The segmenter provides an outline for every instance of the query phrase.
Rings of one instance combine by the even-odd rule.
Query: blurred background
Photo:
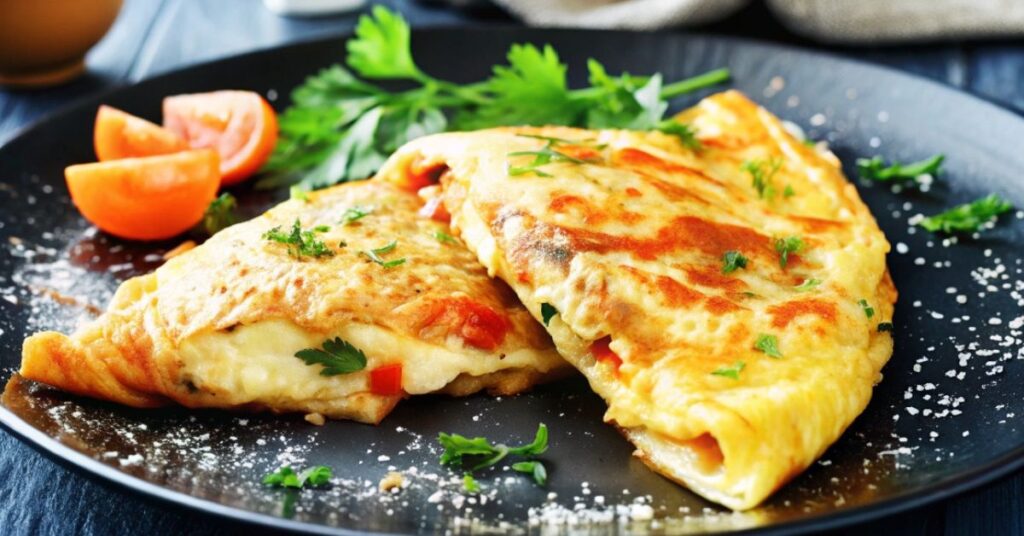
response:
[[[390,0],[381,2],[403,13],[414,26],[459,25],[536,25],[723,34],[814,49],[914,73],[961,89],[1024,115],[1024,0],[483,0]],[[358,0],[0,0],[0,145],[35,120],[83,96],[212,59],[348,31],[373,2]],[[152,502],[86,479],[41,457],[6,433],[0,433],[0,473],[10,476],[0,488],[0,527],[31,527],[35,534],[146,532],[205,534],[235,532],[239,529],[223,521]],[[875,532],[890,534],[1024,534],[1024,478],[1019,476],[959,498],[848,531],[849,535]],[[77,490],[73,505],[19,493],[17,474],[45,472],[55,489]]]
[[[823,50],[911,72],[969,91],[1022,114],[1024,106],[1024,0],[770,0],[766,1],[732,0],[389,0],[380,2],[400,10],[416,26],[454,24],[491,25],[522,24],[703,32],[741,36]],[[367,3],[363,0],[0,0],[0,144],[20,126],[73,98],[191,64],[243,52],[350,30]]]

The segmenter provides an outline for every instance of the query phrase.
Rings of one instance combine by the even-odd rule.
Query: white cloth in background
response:
[[[1024,0],[766,0],[783,24],[796,33],[827,42],[864,43],[931,40],[944,38],[1024,36]],[[531,25],[548,26],[649,30],[669,27],[692,26],[725,18],[745,5],[749,0],[494,0]]]

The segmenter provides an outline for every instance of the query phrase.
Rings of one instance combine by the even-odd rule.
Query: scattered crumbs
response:
[[[323,426],[326,421],[324,416],[317,412],[309,413],[304,416],[305,421],[316,426]]]

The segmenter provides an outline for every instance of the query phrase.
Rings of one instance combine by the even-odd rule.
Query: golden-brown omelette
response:
[[[773,116],[735,91],[712,96],[677,118],[695,128],[701,147],[691,150],[680,139],[659,132],[593,131],[565,128],[522,128],[436,135],[411,142],[390,159],[379,176],[408,186],[440,182],[453,227],[490,272],[511,285],[534,317],[545,322],[561,354],[583,372],[608,405],[606,420],[621,428],[650,466],[711,500],[736,509],[752,508],[815,460],[863,410],[893,348],[889,329],[896,295],[884,261],[890,245],[834,158],[793,138]]]
[[[384,182],[367,181],[308,194],[308,201],[290,200],[255,219],[224,230],[200,246],[169,261],[154,272],[122,283],[106,313],[69,336],[49,331],[33,335],[24,342],[21,375],[79,394],[145,407],[175,402],[191,407],[266,408],[275,411],[300,411],[378,423],[405,395],[439,392],[461,395],[483,389],[511,395],[566,368],[547,335],[502,282],[492,280],[443,223],[419,214],[424,205],[417,195]],[[297,352],[308,349],[365,356],[365,365],[358,370],[331,375],[326,366],[295,357]],[[354,350],[324,344],[337,338],[351,344]],[[285,241],[268,240],[267,232]],[[301,244],[290,241],[297,231]]]

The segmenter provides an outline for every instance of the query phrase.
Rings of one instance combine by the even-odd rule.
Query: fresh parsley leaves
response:
[[[543,486],[546,484],[547,478],[547,474],[545,466],[541,462],[535,461],[524,461],[515,463],[510,467],[515,471],[530,474],[538,485]]]
[[[567,68],[552,47],[527,44],[512,45],[507,54],[507,64],[496,66],[491,77],[476,83],[461,85],[429,76],[417,65],[411,51],[411,31],[400,15],[378,5],[370,13],[359,18],[354,37],[347,42],[347,68],[336,64],[310,77],[292,93],[292,105],[279,116],[279,140],[258,186],[273,187],[298,181],[307,190],[370,176],[397,147],[414,138],[448,130],[468,130],[506,125],[560,125],[600,128],[653,129],[660,125],[670,98],[727,81],[730,72],[723,68],[663,86],[661,76],[609,76],[600,62],[588,61],[590,88],[568,89]],[[409,88],[395,92],[368,81],[404,81]],[[689,144],[689,136],[678,127],[662,125]]]
[[[360,253],[384,268],[392,268],[404,264],[406,261],[405,257],[388,261],[383,260],[380,256],[391,252],[395,250],[397,246],[397,240],[393,240],[393,241],[384,246],[369,250],[360,251]]]
[[[463,490],[468,493],[479,493],[481,489],[480,485],[470,473],[466,473],[463,477]]]
[[[305,256],[313,257],[332,256],[336,254],[324,242],[316,237],[316,233],[326,232],[330,228],[326,226],[318,226],[311,230],[302,230],[299,218],[293,222],[290,232],[283,232],[278,225],[264,233],[262,237],[269,241],[286,244],[289,254],[300,260]]]
[[[788,264],[790,254],[795,254],[803,250],[805,245],[801,238],[793,236],[782,238],[775,239],[775,249],[779,256],[779,264],[781,268],[785,269]]]
[[[884,161],[879,155],[869,159],[860,158],[856,162],[860,176],[870,180],[884,182],[913,180],[920,176],[928,174],[935,175],[939,173],[943,161],[945,157],[941,154],[937,154],[929,158],[905,165],[895,162],[886,167]]]
[[[739,360],[730,365],[721,367],[710,373],[713,375],[730,378],[734,380],[739,380],[741,372],[746,366],[744,361]]]
[[[874,307],[870,306],[866,299],[861,299],[857,302],[859,306],[860,305],[865,314],[868,319],[872,318],[875,313]]]
[[[740,168],[749,173],[752,178],[752,186],[757,193],[759,198],[766,200],[770,200],[774,197],[776,190],[772,182],[773,177],[779,170],[783,163],[782,158],[772,158],[766,161],[758,159],[745,161]]]
[[[960,232],[974,232],[979,230],[986,224],[995,220],[999,215],[1009,211],[1013,208],[1012,204],[995,194],[990,195],[970,203],[960,205],[939,214],[926,218],[920,222],[921,226],[930,232],[941,232],[949,234]]]
[[[555,162],[569,162],[577,164],[584,164],[588,162],[557,150],[558,145],[570,145],[578,142],[550,137],[526,135],[519,136],[546,140],[545,144],[541,149],[533,151],[520,151],[508,153],[508,157],[527,156],[534,156],[533,160],[526,165],[518,166],[509,165],[507,173],[511,176],[517,176],[531,173],[539,177],[550,178],[552,175],[539,169],[540,166]]]
[[[435,230],[432,235],[438,242],[450,244],[458,244],[458,241],[454,237],[443,231]]]
[[[473,485],[478,492],[479,487],[473,479],[471,473],[495,465],[509,455],[528,459],[517,463],[519,469],[513,466],[514,470],[531,474],[538,485],[545,485],[547,478],[546,470],[541,462],[531,459],[542,454],[548,449],[548,428],[542,423],[540,423],[533,442],[517,447],[510,447],[502,443],[494,444],[482,437],[468,438],[458,434],[440,433],[438,439],[444,450],[440,457],[440,464],[467,469],[464,479],[464,487],[468,492]],[[522,463],[532,464],[527,466]]]
[[[738,251],[731,250],[725,252],[723,256],[723,265],[721,270],[723,274],[729,274],[741,268],[746,268],[749,260]]]
[[[801,284],[794,286],[794,290],[801,292],[806,292],[814,289],[822,283],[822,281],[818,279],[812,278],[805,278]]]
[[[690,125],[676,121],[672,119],[666,119],[659,122],[653,129],[669,135],[674,136],[686,147],[692,150],[699,150],[702,146],[701,142],[697,139],[695,130]]]
[[[783,197],[788,199],[789,198],[797,194],[791,185],[786,185],[783,192]]]
[[[262,480],[263,484],[271,486],[299,489],[307,486],[314,487],[326,485],[330,480],[332,476],[332,468],[325,466],[314,466],[297,473],[290,466],[286,465],[281,467],[277,470],[265,476]]]
[[[557,308],[548,303],[541,303],[541,313],[543,324],[548,327],[551,318],[558,314]]]
[[[237,222],[235,211],[237,208],[237,199],[229,193],[225,192],[211,202],[204,213],[203,220],[203,229],[211,236]]]
[[[783,356],[778,347],[778,340],[775,335],[767,334],[760,334],[755,341],[754,348],[773,358],[782,358]]]
[[[361,206],[357,205],[348,208],[343,214],[340,221],[341,225],[349,225],[354,223],[369,215],[374,211],[374,207],[370,206]]]
[[[301,350],[295,353],[295,357],[301,359],[308,365],[322,365],[321,376],[330,376],[353,373],[362,370],[366,367],[367,361],[365,354],[350,343],[338,337],[324,341],[320,349],[313,348]]]

